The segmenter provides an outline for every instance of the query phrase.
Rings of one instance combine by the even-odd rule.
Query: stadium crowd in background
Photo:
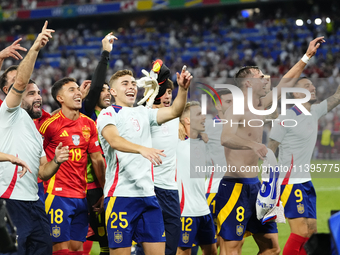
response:
[[[190,15],[181,21],[170,18],[166,20],[149,20],[141,22],[137,20],[130,20],[129,25],[125,27],[116,28],[115,35],[119,38],[111,54],[106,80],[110,78],[110,74],[122,69],[128,69],[133,71],[137,77],[141,77],[141,69],[150,69],[150,63],[158,58],[163,59],[173,74],[185,64],[194,76],[193,88],[197,81],[212,85],[224,83],[227,78],[231,78],[240,67],[248,65],[256,65],[273,79],[281,78],[300,57],[308,42],[316,36],[325,35],[327,43],[309,63],[303,74],[313,79],[319,79],[315,82],[319,100],[322,100],[332,95],[340,81],[340,49],[338,45],[340,26],[334,16],[329,24],[324,21],[320,26],[312,25],[296,26],[295,18],[282,14],[279,9],[271,19],[266,19],[259,13],[254,13],[253,18],[243,18],[240,14],[230,17],[219,15],[211,16],[207,15],[199,21]],[[58,107],[51,96],[50,89],[54,82],[65,76],[77,79],[78,83],[90,78],[96,66],[96,60],[100,52],[102,38],[107,34],[106,25],[102,23],[87,23],[77,22],[72,29],[58,29],[50,43],[39,56],[32,78],[41,86],[44,107],[49,113]],[[4,48],[13,42],[19,35],[23,37],[21,45],[27,48],[31,43],[37,28],[33,26],[26,30],[17,30],[13,27],[9,34],[17,36],[8,36],[5,31],[0,32],[5,35],[0,45]],[[320,130],[331,122],[335,132],[340,131],[340,108],[337,107],[321,119]],[[3,70],[9,66],[18,62],[12,59],[4,60]],[[317,9],[309,15],[315,17],[319,16]],[[172,76],[175,86],[174,95],[177,90],[176,77]],[[335,139],[335,149],[339,146]],[[1,93],[0,100],[4,97]]]
[[[258,95],[258,107],[270,107],[272,93],[264,87],[264,74],[269,75],[274,86],[281,77],[298,79],[302,72],[317,81],[316,93],[321,101],[335,92],[335,84],[340,83],[340,48],[335,46],[339,36],[335,26],[303,27],[296,28],[292,18],[278,17],[273,20],[259,20],[260,16],[255,15],[252,21],[238,16],[228,19],[222,16],[206,17],[199,23],[189,16],[181,22],[172,19],[168,27],[165,22],[148,21],[143,24],[132,20],[128,28],[117,28],[114,34],[119,38],[113,48],[107,49],[103,43],[107,35],[106,29],[98,30],[101,24],[76,24],[77,29],[56,29],[51,39],[38,46],[34,26],[21,42],[19,46],[29,49],[35,38],[35,43],[22,61],[26,68],[25,72],[22,64],[12,70],[16,73],[16,78],[9,79],[9,71],[0,78],[1,89],[9,95],[0,109],[5,115],[16,110],[27,117],[25,121],[29,124],[29,135],[37,137],[38,156],[33,156],[34,160],[44,159],[34,165],[43,164],[48,174],[39,169],[39,176],[46,182],[52,177],[45,187],[46,213],[51,215],[51,230],[54,254],[82,254],[82,242],[86,240],[87,216],[86,192],[88,188],[85,171],[89,153],[99,184],[98,202],[94,201],[88,206],[100,211],[99,204],[105,203],[106,223],[110,250],[129,254],[132,241],[142,242],[145,254],[164,254],[166,233],[161,218],[166,222],[165,212],[160,199],[161,195],[170,194],[168,189],[162,187],[158,193],[154,191],[154,165],[160,164],[164,150],[155,148],[155,132],[162,132],[162,138],[169,134],[164,125],[157,130],[152,128],[180,116],[184,109],[190,83],[191,97],[198,96],[195,81],[210,84],[222,84],[246,70],[241,78],[245,80],[251,77],[262,78],[261,82],[251,86]],[[145,107],[133,107],[137,96],[137,83],[133,75],[140,77],[142,68],[150,70],[150,63],[160,57],[169,67],[169,93],[178,91],[173,106],[170,99],[155,98],[167,105],[150,110]],[[249,203],[243,202],[252,209],[244,223],[244,210],[225,214],[217,220],[217,228],[223,238],[221,245],[222,253],[233,250],[240,253],[248,218],[255,216],[252,204],[261,185],[255,172],[254,177],[257,186]],[[338,142],[332,140],[332,131],[340,131],[340,107],[334,107],[322,120],[319,130],[327,130],[320,145],[338,148]],[[199,141],[199,146],[205,147],[204,142],[197,139],[204,130],[205,118],[196,106],[192,105],[197,112],[192,112],[195,116],[184,121],[187,138]],[[10,53],[19,41],[16,37],[6,37],[0,56],[3,70],[22,58],[17,51]],[[260,236],[260,252],[272,250],[273,254],[279,254],[276,225],[268,232],[257,226],[252,232],[270,233],[271,237],[255,235],[255,239]],[[39,110],[39,116],[31,115],[32,119],[40,119],[42,108],[50,112],[61,106],[60,110],[38,128],[44,139],[44,148],[47,158],[42,150],[42,141],[34,126],[19,106],[23,95],[23,107],[29,114]],[[183,189],[180,206],[182,217],[182,230],[178,252],[190,253],[185,245],[189,238],[184,222],[187,218],[209,216],[209,230],[214,231],[207,203],[204,213],[194,216],[183,213]],[[231,158],[226,156],[229,164],[238,163],[251,157],[242,155],[234,143],[230,144],[230,138],[238,135],[224,132],[221,144],[236,154]],[[316,42],[322,37],[311,39],[326,33],[329,45],[321,48],[305,69],[306,58],[310,58],[316,53],[301,58],[306,48],[320,47]],[[37,202],[35,194],[38,168],[34,168],[35,175],[23,184],[30,187],[31,200]],[[104,162],[98,140],[97,126],[107,162],[106,179],[104,190],[105,202],[102,197]],[[211,234],[211,239],[207,244],[197,237],[200,244],[209,245],[204,254],[216,254],[215,236]],[[65,201],[71,205],[75,200],[82,206],[74,206],[83,216],[75,215],[73,223],[63,220],[74,216],[70,205],[65,205]],[[260,149],[254,149],[252,164],[257,165],[258,157],[265,157],[262,143]],[[236,238],[228,236],[230,225],[235,232],[235,226],[225,219],[233,218],[236,213]],[[218,201],[218,213],[222,212],[229,203],[229,197],[223,194],[224,201]],[[91,78],[93,83],[87,96],[83,95],[84,87],[79,85]],[[196,179],[202,191],[202,201],[205,205],[204,178]],[[262,136],[262,126],[252,139],[259,146]],[[37,98],[28,109],[25,98],[31,96]],[[117,105],[109,106],[109,89]],[[98,119],[98,124],[79,112],[84,109],[91,118]],[[24,224],[16,219],[20,217],[11,209],[17,224],[20,228]],[[238,146],[249,153],[242,140],[238,140]],[[189,135],[190,126],[198,125],[199,129]],[[0,147],[7,153],[15,153],[6,149],[14,145]],[[69,150],[71,159],[64,163],[66,156]],[[99,65],[98,60],[102,45],[104,46]],[[35,69],[32,77],[35,81],[29,79],[35,62]],[[15,94],[17,98],[14,104],[9,104]],[[101,75],[98,83],[98,69],[101,65]],[[12,199],[24,200],[22,194]],[[150,225],[157,226],[157,231],[146,226]],[[7,124],[3,122],[0,126],[5,130]],[[7,143],[8,134],[1,138]],[[299,72],[290,71],[299,66]],[[246,226],[238,228],[239,221]],[[49,240],[46,249],[52,249]],[[24,91],[26,85],[33,90]],[[237,240],[237,245],[228,241]],[[185,64],[189,66],[190,72],[186,70]],[[36,53],[44,46],[41,54]],[[236,200],[232,193],[230,200]],[[176,132],[178,124],[173,124]],[[27,154],[22,158],[27,162]],[[227,116],[232,115],[230,108]],[[18,0],[16,4],[25,4]],[[42,32],[47,28],[47,21]],[[165,143],[172,143],[169,138]],[[109,253],[106,246],[104,253]],[[175,72],[182,69],[181,74]],[[175,89],[170,80],[174,81]],[[198,155],[202,161],[207,161]]]

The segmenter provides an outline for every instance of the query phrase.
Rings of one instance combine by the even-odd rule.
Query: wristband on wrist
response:
[[[61,163],[57,161],[56,156],[53,158],[54,163],[56,163],[58,165],[62,164]]]
[[[301,61],[303,61],[306,65],[310,59],[305,53],[304,55],[301,59]]]

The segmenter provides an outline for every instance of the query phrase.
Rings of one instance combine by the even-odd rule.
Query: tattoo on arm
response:
[[[22,90],[20,90],[16,89],[13,85],[12,88],[12,89],[19,94],[23,94],[21,93],[25,92],[26,89]]]
[[[330,97],[327,100],[327,109],[328,113],[330,111],[340,103],[340,96],[334,95]]]

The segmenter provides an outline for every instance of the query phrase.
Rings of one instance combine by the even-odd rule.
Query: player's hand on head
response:
[[[55,151],[55,155],[56,161],[60,164],[68,160],[69,158],[69,148],[68,146],[64,146],[63,148],[62,143],[61,141],[57,147],[56,147]]]
[[[19,166],[23,169],[17,173],[21,174],[18,176],[21,178],[25,175],[27,171],[31,173],[32,173],[32,172],[26,162],[17,157],[16,157],[12,155],[10,157],[10,162],[15,165]]]
[[[45,21],[44,25],[41,32],[36,39],[32,47],[34,50],[38,51],[46,45],[50,38],[52,38],[52,33],[56,31],[55,30],[47,28],[48,22],[49,21]]]
[[[322,43],[327,42],[324,40],[324,36],[320,37],[318,37],[313,40],[309,43],[309,46],[306,52],[306,54],[309,58],[313,57],[316,53],[318,48],[319,48]]]
[[[165,157],[167,156],[163,153],[164,151],[165,150],[161,150],[152,148],[143,147],[140,153],[141,155],[147,159],[154,165],[158,165],[162,164],[162,159],[161,161],[160,155]]]
[[[19,43],[22,39],[23,38],[20,38],[18,39],[12,43],[12,44],[1,51],[0,52],[0,59],[5,59],[11,57],[17,60],[22,59],[24,59],[18,51],[27,51],[27,49],[23,47],[21,47]]]
[[[113,35],[113,32],[111,32],[103,38],[102,41],[103,50],[110,52],[112,51],[113,47],[114,40],[118,40],[118,38]]]
[[[267,147],[263,144],[254,142],[253,146],[252,144],[252,149],[260,158],[260,159],[264,160],[264,158],[266,155],[268,151]]]
[[[187,90],[189,88],[191,81],[193,77],[186,69],[188,68],[184,65],[182,69],[181,74],[177,73],[179,72],[176,73],[177,77],[177,82],[179,86]]]
[[[79,89],[82,94],[81,98],[83,99],[81,100],[84,100],[88,94],[91,86],[91,80],[84,80],[80,86]]]

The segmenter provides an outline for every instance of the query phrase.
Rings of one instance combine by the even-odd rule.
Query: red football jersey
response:
[[[36,119],[33,120],[35,125],[37,126],[35,127],[39,130],[41,126],[47,119],[51,117],[51,114],[47,112],[44,110],[42,110],[42,116],[40,118]]]
[[[77,120],[71,120],[65,117],[61,110],[59,112],[44,122],[38,131],[44,136],[44,147],[47,159],[49,161],[53,160],[55,153],[55,149],[61,141],[64,146],[69,146],[70,153],[68,161],[62,163],[58,171],[49,181],[44,183],[45,188],[45,192],[62,197],[79,198],[86,198],[87,168],[87,154],[101,151],[98,141],[98,136],[96,126],[94,121],[81,113]]]

